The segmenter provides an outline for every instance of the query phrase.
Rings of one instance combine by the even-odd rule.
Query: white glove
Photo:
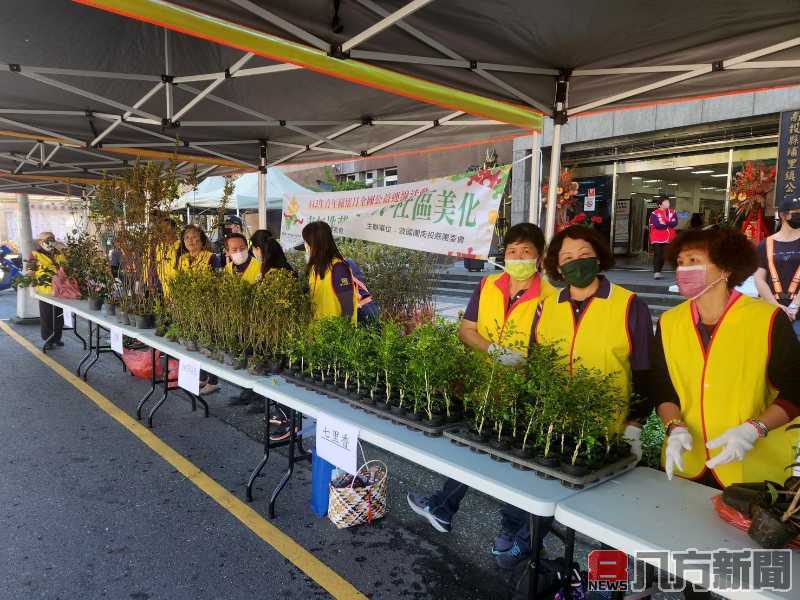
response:
[[[496,344],[489,344],[488,352],[493,359],[499,363],[508,366],[516,366],[523,363],[525,360],[525,356],[520,353],[514,351]]]
[[[759,438],[759,432],[753,424],[746,422],[738,426],[728,430],[720,436],[707,442],[706,447],[710,449],[718,448],[724,445],[724,449],[717,455],[705,463],[708,468],[713,469],[720,465],[741,461],[744,457],[753,447],[755,443]]]
[[[690,451],[693,446],[693,440],[689,431],[686,427],[674,426],[668,438],[665,456],[666,461],[665,468],[668,479],[671,480],[676,466],[681,471],[684,469],[682,457],[685,451]]]
[[[642,456],[642,444],[640,439],[641,433],[641,427],[634,425],[627,425],[623,434],[623,440],[629,444],[631,448],[631,452],[636,456],[637,460],[641,460]]]

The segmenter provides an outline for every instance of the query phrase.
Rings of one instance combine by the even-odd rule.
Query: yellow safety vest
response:
[[[334,259],[330,267],[325,273],[323,277],[319,277],[312,266],[309,275],[309,287],[311,295],[312,309],[313,320],[319,320],[333,316],[342,316],[342,307],[334,289],[334,284],[332,275],[334,266],[342,261],[338,259]],[[352,322],[357,323],[358,292],[356,286],[353,285],[353,307]]]
[[[197,259],[192,259],[191,255],[188,253],[181,255],[178,266],[178,270],[202,271],[211,270],[211,260],[213,255],[210,251],[204,250],[198,254]]]
[[[164,244],[158,244],[156,251],[156,268],[158,277],[161,284],[164,296],[168,298],[170,290],[169,286],[178,269],[177,264],[177,257],[180,247],[180,242],[176,241],[168,246]]]
[[[248,265],[244,272],[235,271],[233,262],[228,262],[225,267],[225,271],[228,273],[236,273],[240,275],[244,281],[253,284],[261,280],[261,263],[253,257],[251,257]]]
[[[768,379],[767,373],[772,325],[779,308],[744,295],[732,300],[713,333],[709,347],[705,352],[695,325],[690,301],[685,302],[663,314],[660,323],[663,346],[669,375],[680,400],[682,416],[693,438],[693,449],[683,455],[684,470],[675,472],[685,478],[700,479],[706,470],[705,463],[724,448],[707,450],[706,443],[751,418],[758,418],[777,396]],[[792,447],[798,443],[798,432],[787,432],[785,426],[770,432],[766,438],[758,440],[743,461],[719,466],[711,472],[723,487],[736,483],[769,480],[782,482],[792,473],[784,468],[794,462]]]
[[[36,292],[43,295],[52,295],[53,291],[52,284],[52,279],[56,274],[59,266],[65,264],[66,259],[64,255],[60,253],[55,253],[52,258],[46,254],[38,250],[34,250],[32,254],[36,261],[36,265],[35,276],[38,278],[46,275],[51,277],[51,283],[36,286]]]
[[[614,382],[620,396],[629,402],[632,390],[632,380],[630,364],[632,345],[628,329],[627,321],[630,305],[636,294],[610,282],[610,292],[608,298],[592,297],[584,308],[580,318],[576,319],[570,300],[559,302],[559,294],[553,294],[543,301],[542,312],[536,331],[536,342],[555,344],[567,360],[570,373],[575,365],[598,370],[605,374],[617,374]],[[628,411],[619,415],[617,425],[619,432],[623,431]]]
[[[537,273],[526,293],[509,309],[508,307],[510,276],[504,273],[497,275],[489,275],[481,280],[481,287],[477,321],[477,331],[483,338],[507,348],[527,354],[533,321],[537,307],[546,297],[555,294],[555,289]]]

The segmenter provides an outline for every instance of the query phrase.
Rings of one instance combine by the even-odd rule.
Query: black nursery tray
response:
[[[298,386],[338,400],[354,407],[404,426],[410,429],[419,431],[430,437],[438,437],[455,428],[463,428],[464,422],[447,423],[440,426],[429,426],[420,421],[416,421],[401,415],[395,414],[378,406],[364,404],[355,399],[338,389],[330,389],[316,382],[306,379],[299,379],[287,372],[280,374],[288,381]]]
[[[495,460],[511,463],[514,468],[534,471],[538,477],[559,480],[564,486],[575,489],[582,489],[611,479],[636,467],[638,461],[633,454],[581,476],[575,476],[564,472],[557,467],[548,467],[540,465],[532,460],[518,457],[509,452],[497,449],[483,443],[473,440],[466,436],[463,428],[444,432],[445,437],[455,444],[468,447],[474,451],[487,454]]]

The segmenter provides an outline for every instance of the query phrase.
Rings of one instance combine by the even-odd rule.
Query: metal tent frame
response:
[[[14,75],[89,102],[87,110],[43,109],[3,107],[0,91],[0,116],[0,124],[12,128],[0,132],[0,143],[32,143],[20,151],[0,152],[0,160],[13,163],[0,181],[9,190],[19,180],[20,190],[32,186],[73,185],[84,193],[91,191],[91,176],[127,167],[130,156],[167,161],[179,132],[181,169],[194,164],[208,165],[203,174],[222,170],[264,170],[299,158],[365,157],[441,137],[450,128],[474,139],[481,132],[532,132],[535,157],[541,147],[542,117],[553,120],[550,181],[558,180],[562,128],[569,118],[629,105],[632,100],[662,101],[687,81],[706,80],[709,93],[734,92],[748,84],[747,73],[800,84],[800,15],[785,16],[788,0],[771,0],[758,10],[773,15],[773,28],[749,28],[748,35],[730,38],[723,29],[717,37],[675,53],[675,64],[670,64],[671,55],[656,61],[644,55],[639,65],[630,53],[601,65],[576,66],[564,63],[555,68],[548,56],[500,62],[495,58],[475,59],[430,32],[443,29],[432,10],[447,11],[440,0],[386,0],[386,8],[372,0],[351,0],[356,34],[321,30],[319,21],[304,14],[321,4],[321,0],[270,3],[269,9],[251,0],[180,0],[180,4],[163,0],[75,0],[75,4],[65,3],[55,11],[85,10],[79,3],[164,28],[160,75],[126,72],[130,64],[115,70],[84,69],[0,63]],[[283,119],[221,94],[232,81],[248,78],[262,86],[280,74],[317,72],[448,110],[444,113],[430,108],[425,118],[393,118],[378,109],[373,115],[335,119]],[[175,40],[188,35],[241,51],[225,68],[197,74],[178,73],[173,54]],[[135,101],[121,101],[82,85],[67,83],[64,78],[125,82],[148,87]],[[94,134],[87,141],[29,121],[44,118],[87,120]],[[529,218],[539,220],[540,160],[533,160]],[[554,233],[556,185],[550,185],[545,230],[548,240]],[[210,102],[227,117],[216,120],[190,117]],[[582,81],[609,82],[609,86],[590,85],[573,107],[569,101],[571,89],[585,90]],[[505,0],[504,7],[524,12],[525,4],[521,0]],[[31,184],[18,178],[45,175],[50,182]],[[715,76],[732,73],[736,76],[721,88]],[[690,60],[708,55],[725,43],[716,60]],[[253,129],[276,131],[270,136],[252,136]],[[711,11],[729,3],[709,2],[703,9]],[[76,157],[78,153],[100,159],[89,162]],[[399,71],[377,65],[386,63],[399,66]],[[488,15],[492,5],[475,9]],[[512,21],[497,19],[511,31]],[[451,17],[457,21],[457,0]],[[493,93],[481,93],[488,83]],[[274,63],[256,66],[266,58]],[[246,121],[230,114],[247,115]]]

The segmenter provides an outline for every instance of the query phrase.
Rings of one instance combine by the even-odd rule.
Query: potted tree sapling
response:
[[[521,458],[531,458],[534,454],[535,440],[542,427],[542,406],[546,404],[552,405],[560,396],[565,384],[565,370],[560,367],[562,359],[555,345],[549,344],[535,344],[530,347],[525,367],[526,373],[526,378],[519,412],[522,418],[521,427],[516,436],[517,444],[513,451],[515,455]]]

